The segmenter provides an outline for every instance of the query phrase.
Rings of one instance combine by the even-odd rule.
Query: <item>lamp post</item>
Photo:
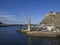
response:
[[[29,32],[31,27],[30,26],[30,18],[28,16],[28,30]]]

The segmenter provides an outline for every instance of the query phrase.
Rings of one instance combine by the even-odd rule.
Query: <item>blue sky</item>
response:
[[[56,12],[60,12],[60,0],[0,0],[0,21],[3,21],[1,22],[8,24],[6,23],[10,24],[8,23],[14,24],[18,24],[19,22],[19,24],[23,23],[27,23],[27,17],[30,17],[31,19],[31,23],[38,24],[39,24],[44,17],[45,17],[46,13],[51,12],[49,11]]]

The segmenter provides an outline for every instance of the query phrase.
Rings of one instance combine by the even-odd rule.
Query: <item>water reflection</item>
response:
[[[58,38],[49,38],[43,37],[45,38],[41,37],[27,37],[27,35],[16,32],[20,27],[21,26],[10,26],[8,27],[0,27],[0,45],[60,45],[60,39]]]
[[[60,45],[60,39],[58,38],[53,38],[41,37],[28,37],[28,45]]]

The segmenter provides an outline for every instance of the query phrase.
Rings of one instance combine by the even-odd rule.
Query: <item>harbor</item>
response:
[[[0,45],[60,45],[60,0],[0,0]]]
[[[23,28],[20,30],[17,31],[24,33],[28,36],[41,36],[39,37],[43,36],[44,38],[44,36],[49,37],[60,37],[60,29],[53,25],[45,25],[43,24],[39,26],[32,26],[30,25],[30,21],[31,21],[29,17],[28,20],[28,26],[24,28]]]
[[[21,31],[24,35],[24,33],[29,36],[38,36],[42,37],[40,36],[45,37],[43,36],[48,37],[60,37],[60,32],[58,31],[52,31],[46,30],[48,31],[44,30],[39,30],[41,31],[37,30],[30,30],[26,29],[24,30],[20,30],[20,33]]]

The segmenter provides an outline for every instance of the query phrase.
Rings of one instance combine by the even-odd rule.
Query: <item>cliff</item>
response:
[[[47,13],[45,17],[40,24],[52,25],[54,25],[60,27],[60,12],[51,12]]]

